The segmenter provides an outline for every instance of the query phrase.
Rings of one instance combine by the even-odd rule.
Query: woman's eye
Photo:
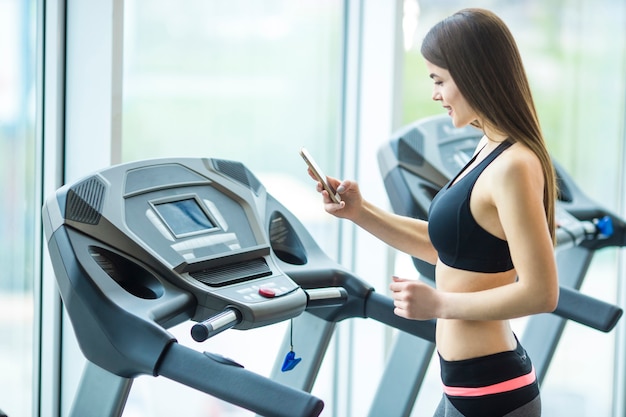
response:
[[[436,81],[434,84],[438,86],[442,86],[443,84],[443,82],[441,81]]]

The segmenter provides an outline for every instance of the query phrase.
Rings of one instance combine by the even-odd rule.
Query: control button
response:
[[[258,290],[259,295],[260,295],[266,298],[274,298],[276,295],[276,291],[270,288],[262,287]]]

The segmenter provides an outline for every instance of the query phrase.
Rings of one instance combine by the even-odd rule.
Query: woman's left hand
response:
[[[393,281],[389,287],[392,293],[395,308],[394,313],[399,316],[409,319],[422,320],[427,320],[439,317],[437,313],[441,302],[439,292],[434,288],[420,281],[406,279],[394,276]]]

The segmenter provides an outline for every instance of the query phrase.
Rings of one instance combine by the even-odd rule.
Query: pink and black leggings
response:
[[[526,352],[518,342],[515,350],[471,359],[456,361],[447,361],[440,357],[444,395],[433,417],[539,417],[541,413],[541,404],[538,385],[532,363]]]

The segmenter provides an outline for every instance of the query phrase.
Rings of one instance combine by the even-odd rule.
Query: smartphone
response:
[[[340,203],[341,199],[340,195],[332,188],[328,182],[325,174],[321,170],[309,153],[306,148],[302,147],[300,151],[300,154],[306,163],[317,179],[328,193],[331,199],[335,203]]]

